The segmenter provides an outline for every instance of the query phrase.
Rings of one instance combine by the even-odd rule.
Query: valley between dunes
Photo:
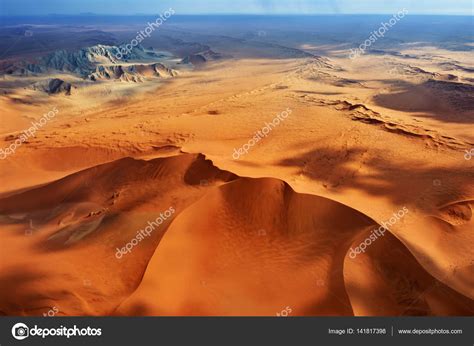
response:
[[[5,160],[0,160],[0,223],[2,235],[0,258],[0,313],[6,315],[41,315],[56,307],[60,316],[93,315],[237,315],[276,316],[289,307],[293,316],[324,315],[389,316],[410,315],[472,315],[474,311],[474,266],[473,253],[474,161],[463,157],[474,145],[474,135],[462,121],[472,122],[472,101],[458,98],[455,105],[428,91],[421,76],[402,75],[398,82],[387,82],[390,76],[375,55],[350,62],[346,59],[231,59],[210,63],[141,93],[100,102],[101,94],[83,90],[69,96],[57,95],[31,104],[12,101],[12,95],[1,96],[4,135],[15,136],[30,121],[19,114],[43,114],[56,105],[59,114]],[[142,228],[172,206],[176,212],[120,259],[116,257],[117,248],[123,248]],[[279,114],[290,108],[291,114],[238,160],[232,154]],[[381,225],[405,207],[409,211],[353,259],[349,254]],[[431,78],[438,87],[447,88],[439,76]],[[13,95],[21,101],[25,92],[18,88]],[[423,103],[423,96],[434,99]]]

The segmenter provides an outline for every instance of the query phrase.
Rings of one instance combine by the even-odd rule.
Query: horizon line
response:
[[[393,15],[393,13],[319,13],[228,13],[222,12],[224,13],[185,13],[175,14],[172,16],[315,16],[319,15],[324,16],[348,16]],[[57,16],[116,16],[128,17],[139,16],[153,16],[162,14],[160,13],[156,13],[148,14],[144,13],[128,14],[98,13],[90,12],[92,13],[60,13],[38,14],[14,14],[10,15],[6,14],[1,14],[0,17],[27,17],[29,16],[34,17]],[[473,17],[474,13],[469,14],[457,13],[444,14],[432,13],[408,13],[407,16],[458,16]]]

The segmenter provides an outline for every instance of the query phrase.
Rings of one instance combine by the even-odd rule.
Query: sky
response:
[[[0,0],[0,15],[29,15],[62,14],[72,14],[89,13],[122,15],[162,13],[165,9],[172,8],[179,14],[315,14],[394,14],[405,8],[407,9],[409,14],[468,15],[473,15],[473,0]]]

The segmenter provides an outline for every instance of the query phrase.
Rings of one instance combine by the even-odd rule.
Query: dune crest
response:
[[[287,183],[275,178],[244,178],[217,168],[201,154],[182,154],[148,161],[125,158],[89,168],[46,185],[0,199],[1,221],[11,245],[8,258],[2,258],[0,277],[3,287],[18,287],[15,297],[5,291],[0,304],[0,310],[5,314],[37,315],[44,306],[59,305],[64,315],[90,314],[95,315],[274,315],[289,305],[294,315],[409,315],[468,314],[474,307],[469,299],[435,279],[421,266],[402,243],[389,233],[357,258],[349,258],[349,249],[379,225],[364,214],[327,198],[295,192]],[[169,207],[176,209],[177,213],[123,258],[115,258],[115,252],[134,237],[135,233]],[[463,220],[469,215],[466,205],[444,207],[443,214]],[[17,266],[32,262],[40,264],[22,275],[13,273]],[[366,282],[379,300],[376,305],[362,286]],[[30,257],[20,259],[16,255],[29,248]],[[43,288],[43,295],[31,296],[39,286]],[[26,301],[35,307],[28,310],[20,309]],[[30,228],[31,234],[26,239],[21,227]],[[82,285],[82,281],[94,283],[92,287]],[[47,284],[54,276],[56,285]],[[101,263],[103,270],[96,270],[97,263]],[[63,262],[55,262],[59,255]]]
[[[4,57],[0,59],[0,143],[0,315],[40,315],[51,310],[65,316],[102,315],[226,315],[441,316],[474,315],[473,212],[474,132],[472,43],[464,35],[469,27],[466,18],[410,16],[374,46],[360,49],[366,35],[381,23],[376,16],[354,16],[348,36],[348,16],[326,16],[315,21],[311,16],[226,16],[178,16],[152,34],[137,38],[144,16],[102,18],[98,16],[69,18],[75,25],[39,25],[22,23],[23,17],[11,18],[12,24],[1,29]]]

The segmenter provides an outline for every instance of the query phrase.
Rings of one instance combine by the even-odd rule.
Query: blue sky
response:
[[[170,7],[174,8],[177,14],[220,14],[224,13],[243,14],[374,14],[393,14],[404,8],[411,14],[442,14],[473,15],[473,0],[0,0],[0,15],[37,15],[53,13],[62,14],[76,14],[90,12],[101,14],[157,14]]]

